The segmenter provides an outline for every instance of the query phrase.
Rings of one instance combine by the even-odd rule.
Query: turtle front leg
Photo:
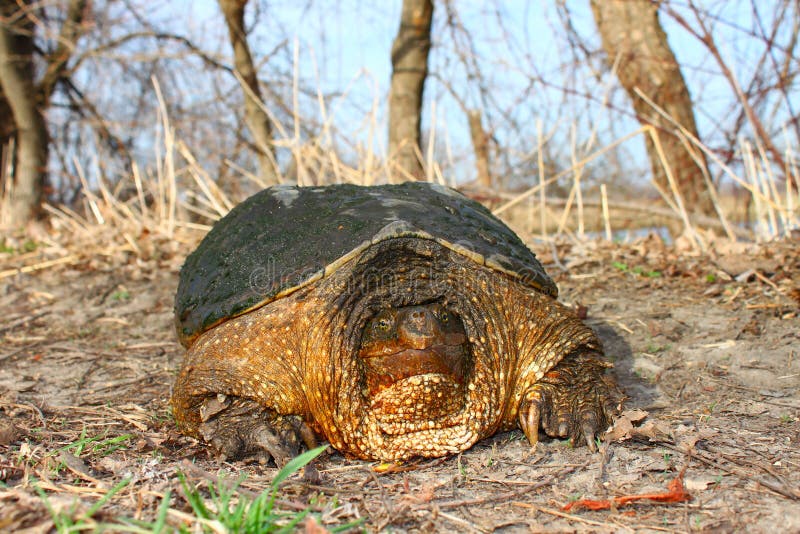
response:
[[[299,416],[282,416],[251,399],[236,397],[230,397],[221,394],[204,400],[200,407],[201,422],[197,430],[205,441],[225,459],[244,459],[254,457],[260,461],[267,462],[271,457],[277,466],[283,466],[300,452],[301,441],[309,450],[316,445],[316,439],[312,431]]]
[[[300,442],[312,443],[311,433],[303,422],[307,413],[302,385],[303,361],[295,314],[278,311],[267,305],[249,314],[232,319],[205,333],[192,344],[188,351],[175,383],[171,402],[176,423],[182,432],[207,442],[224,458],[235,459],[256,456],[263,460],[272,457],[279,466],[296,454]]]
[[[574,446],[583,440],[592,452],[596,451],[595,438],[609,426],[613,418],[620,410],[624,395],[610,376],[605,371],[613,365],[601,359],[599,354],[592,352],[582,352],[568,355],[523,393],[518,412],[519,424],[532,446],[537,445],[540,426],[547,435],[553,437],[568,438]]]

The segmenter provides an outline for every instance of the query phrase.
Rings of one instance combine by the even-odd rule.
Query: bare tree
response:
[[[13,115],[8,102],[3,92],[2,83],[0,83],[0,147],[7,147],[13,141],[15,130],[15,123]]]
[[[32,21],[16,3],[10,0],[1,0],[0,5],[0,83],[3,95],[4,120],[11,119],[10,123],[4,124],[4,143],[16,137],[16,153],[11,155],[12,169],[3,186],[4,199],[9,203],[4,206],[4,221],[20,224],[37,215],[41,201],[47,156],[47,135],[44,120],[34,98],[35,92],[33,56],[34,48],[33,38],[35,27]]]
[[[492,188],[492,179],[490,171],[489,144],[489,136],[483,126],[481,110],[469,110],[467,114],[469,125],[471,138],[475,155],[475,161],[478,183],[486,189]]]
[[[478,64],[476,47],[472,36],[465,26],[452,0],[447,0],[444,4],[446,15],[446,27],[452,41],[453,50],[470,83],[462,85],[460,89],[469,93],[476,94],[475,98],[471,98],[467,95],[460,95],[451,81],[439,76],[439,82],[446,88],[467,118],[475,161],[476,174],[478,183],[485,189],[490,189],[492,185],[492,176],[490,162],[490,142],[492,138],[491,134],[484,125],[484,112],[491,100],[487,89],[486,80]],[[467,100],[477,100],[480,104],[471,106]],[[491,120],[489,130],[491,130]]]
[[[699,152],[694,159],[678,137],[672,133],[676,128],[662,117],[653,107],[637,94],[638,89],[692,135],[698,137],[691,98],[678,63],[668,43],[658,17],[658,3],[650,0],[591,0],[592,11],[609,61],[618,62],[617,75],[632,100],[639,121],[644,124],[650,124],[658,128],[664,157],[660,156],[652,140],[646,136],[647,149],[655,181],[666,188],[669,182],[663,165],[669,165],[684,201],[690,210],[710,215],[714,210],[704,176],[708,171],[704,155]]]
[[[3,0],[0,6],[3,19],[0,25],[0,84],[15,127],[17,146],[16,154],[12,155],[15,165],[3,188],[9,204],[3,207],[7,212],[5,219],[20,224],[38,215],[46,173],[47,153],[47,136],[45,122],[34,98],[35,92],[33,57],[33,42],[34,24],[13,1]]]
[[[432,0],[403,0],[400,26],[392,47],[391,56],[393,69],[389,101],[389,155],[394,158],[398,166],[414,178],[421,178],[424,174],[421,162],[418,156],[421,135],[420,130],[423,90],[428,71],[428,57],[431,44],[430,36],[433,10]]]
[[[45,70],[37,82],[34,65],[36,23],[37,17],[35,11],[41,7],[38,2],[17,2],[10,0],[0,0],[0,85],[13,119],[16,144],[12,155],[13,169],[3,185],[4,198],[8,201],[3,222],[20,225],[40,215],[44,188],[47,178],[49,139],[45,117],[57,84],[65,79],[68,64],[77,41],[82,35],[82,23],[87,4],[86,0],[69,0],[55,49],[45,55]]]
[[[170,0],[47,0],[0,0],[4,49],[25,44],[0,64],[0,149],[5,171],[2,197],[38,207],[44,183],[48,201],[66,203],[78,210],[83,186],[124,184],[134,160],[140,169],[150,169],[163,148],[150,125],[168,126],[228,193],[250,190],[240,177],[246,168],[274,171],[273,150],[285,174],[303,175],[311,166],[278,150],[279,124],[300,118],[298,144],[317,139],[341,161],[351,163],[368,150],[350,128],[373,101],[365,103],[361,90],[342,92],[325,79],[338,53],[319,29],[329,28],[330,12],[309,18],[317,3],[305,3],[301,10],[275,8],[265,17],[247,10],[265,6],[265,2],[218,0],[221,11],[199,25],[182,25]],[[425,163],[419,159],[421,99],[435,100],[444,120],[436,122],[436,155],[445,175],[477,176],[477,185],[512,190],[537,182],[537,151],[542,149],[546,175],[558,173],[573,149],[579,155],[620,136],[637,114],[657,127],[663,144],[669,153],[674,125],[634,97],[635,108],[624,91],[607,91],[597,64],[596,29],[572,25],[575,2],[556,2],[543,12],[533,4],[521,10],[499,0],[476,4],[444,0],[437,3],[437,47],[431,45],[433,1],[407,0],[392,51],[393,68],[390,127],[392,159],[405,177],[423,177]],[[632,0],[595,9],[646,4],[653,28],[668,15],[703,43],[708,57],[681,62],[680,69],[692,91],[692,100],[673,82],[659,84],[651,80],[679,72],[671,55],[664,56],[651,42],[660,36],[639,17],[636,31],[626,31],[625,42],[610,53],[643,94],[691,130],[693,118],[683,119],[677,107],[692,108],[704,133],[708,162],[717,183],[727,186],[726,172],[743,170],[740,140],[752,142],[770,161],[777,176],[787,163],[785,134],[800,136],[795,102],[800,12],[796,0],[767,3],[749,0],[710,7],[697,1]],[[653,173],[634,147],[623,144],[587,168],[581,183],[636,181]],[[328,44],[312,49],[323,54],[324,69],[317,73],[311,60],[296,63],[286,33],[298,16],[310,25],[304,29]],[[667,159],[689,204],[704,184],[701,165],[668,153]],[[550,21],[552,54],[541,55],[542,35],[532,35],[532,19],[559,15],[566,32]],[[733,64],[725,53],[730,38],[747,44],[743,63]],[[636,74],[637,63],[648,59],[660,69],[647,76]],[[548,126],[541,148],[534,146],[537,119]],[[346,130],[328,119],[334,102],[339,116],[347,114]],[[4,208],[1,215],[16,224],[29,217]],[[387,7],[377,2],[369,16],[385,17]],[[175,173],[180,186],[193,187],[189,174]],[[573,122],[578,135],[567,138],[562,124]],[[12,94],[34,95],[34,99],[12,101]],[[26,149],[32,145],[49,150],[49,156]],[[18,181],[27,169],[39,178]],[[614,15],[616,35],[624,18]],[[664,183],[660,160],[654,174]],[[26,143],[38,130],[40,142]],[[161,91],[154,99],[153,80]],[[436,85],[424,84],[433,75]]]
[[[791,55],[787,54],[783,65],[778,65],[775,53],[780,48],[776,37],[791,6],[794,10],[794,21],[789,50],[793,49],[796,45],[800,29],[798,3],[785,0],[774,4],[775,13],[773,26],[766,35],[757,2],[753,1],[752,5],[754,33],[766,44],[757,64],[756,74],[745,89],[741,88],[733,70],[724,59],[711,29],[707,14],[702,12],[692,1],[688,3],[695,20],[694,26],[667,2],[665,4],[666,13],[708,49],[714,60],[718,65],[723,76],[738,99],[737,103],[740,108],[730,144],[734,145],[745,121],[749,122],[758,141],[763,144],[775,163],[779,173],[785,173],[787,167],[780,149],[773,143],[773,138],[778,136],[779,132],[768,130],[756,108],[763,104],[768,94],[775,92],[782,94],[786,105],[792,116],[796,116],[792,103],[786,91],[798,73],[797,69],[791,69]],[[789,126],[798,134],[798,121],[794,120]],[[772,63],[772,74],[766,66],[769,57]]]
[[[277,183],[278,179],[275,167],[274,151],[272,143],[272,129],[269,118],[263,108],[264,104],[259,86],[257,74],[249,48],[244,23],[244,11],[248,0],[219,0],[219,4],[225,18],[234,55],[234,62],[236,70],[239,74],[244,94],[245,108],[245,120],[254,139],[259,162],[259,176],[266,183]]]

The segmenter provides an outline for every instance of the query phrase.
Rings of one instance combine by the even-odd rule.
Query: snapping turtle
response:
[[[444,186],[414,182],[380,186],[270,187],[244,201],[216,224],[182,267],[175,305],[177,331],[188,352],[174,387],[172,406],[181,431],[206,440],[226,458],[268,454],[282,462],[297,451],[300,438],[309,446],[318,435],[347,456],[365,459],[396,460],[454,454],[503,429],[521,427],[531,444],[537,443],[540,426],[547,435],[585,441],[594,450],[594,437],[606,427],[623,397],[607,371],[600,344],[594,333],[555,299],[558,289],[523,242],[483,206]]]

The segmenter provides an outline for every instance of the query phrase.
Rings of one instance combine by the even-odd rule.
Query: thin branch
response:
[[[747,97],[743,92],[736,77],[724,59],[718,47],[699,10],[692,0],[690,0],[689,5],[695,17],[699,30],[692,26],[683,16],[678,13],[667,3],[665,8],[667,13],[681,26],[705,46],[717,63],[726,79],[739,99],[745,113],[754,130],[759,142],[763,143],[773,158],[775,163],[780,167],[782,172],[786,167],[782,154],[772,142],[771,138]]]

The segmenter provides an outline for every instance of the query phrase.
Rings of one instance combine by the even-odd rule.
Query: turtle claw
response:
[[[584,422],[582,426],[582,435],[585,441],[587,446],[591,452],[597,452],[597,445],[595,441],[595,435],[597,432],[597,423]]]
[[[521,403],[519,413],[520,426],[533,447],[538,440],[539,426],[549,437],[568,438],[573,446],[584,442],[593,453],[597,451],[596,437],[603,433],[619,410],[624,396],[612,379],[604,374],[607,364],[591,355],[572,355],[561,362],[528,390]]]
[[[539,439],[538,435],[540,423],[540,402],[530,401],[529,402],[526,409],[520,409],[519,416],[520,427],[528,440],[532,449],[535,449]]]

